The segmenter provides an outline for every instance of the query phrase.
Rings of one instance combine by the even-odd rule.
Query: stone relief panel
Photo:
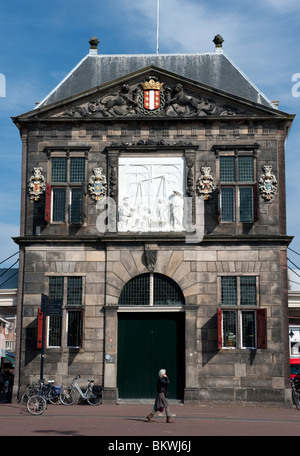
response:
[[[184,204],[184,157],[119,157],[119,199],[118,203],[119,211],[118,231],[123,232],[183,231],[184,217],[183,218]]]
[[[61,115],[65,117],[78,118],[101,118],[143,116],[191,117],[206,116],[226,116],[245,115],[245,113],[228,104],[224,104],[211,98],[197,94],[192,94],[179,83],[172,86],[167,85],[154,76],[150,76],[143,81],[131,87],[129,84],[125,84],[119,89],[82,105],[75,106],[68,109]]]

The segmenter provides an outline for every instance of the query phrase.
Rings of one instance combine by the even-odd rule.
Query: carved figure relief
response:
[[[259,182],[259,189],[262,197],[268,201],[272,200],[277,190],[277,181],[275,176],[272,172],[272,165],[268,165],[266,164],[262,167],[265,172],[265,173],[261,175]]]
[[[151,272],[155,271],[154,270],[155,265],[157,261],[157,250],[145,245],[145,250],[144,255],[145,253],[145,258],[147,269]]]
[[[236,108],[228,105],[219,105],[215,100],[199,96],[193,96],[187,93],[182,84],[179,83],[173,88],[166,86],[164,82],[160,82],[156,76],[148,76],[144,82],[139,83],[135,86],[131,87],[126,83],[117,91],[106,95],[90,102],[83,106],[77,106],[70,108],[62,114],[65,116],[72,117],[96,117],[105,118],[123,116],[127,116],[156,115],[187,117],[216,115],[219,116],[233,116],[243,113]]]
[[[118,230],[124,232],[183,231],[184,161],[183,157],[168,157],[167,159],[163,157],[120,157],[119,162],[119,208],[118,213],[119,219]]]
[[[201,172],[200,176],[197,181],[196,187],[197,191],[198,194],[204,197],[204,200],[208,200],[215,188],[215,182],[213,177],[211,174],[211,168],[206,166],[205,167],[201,167]]]
[[[88,189],[90,196],[94,201],[98,201],[101,197],[101,196],[105,196],[107,191],[107,183],[105,175],[102,174],[103,168],[99,167],[97,167],[93,169],[93,175],[91,175],[88,184]]]
[[[40,197],[44,192],[46,187],[44,175],[43,177],[42,172],[42,167],[34,167],[33,170],[33,174],[30,178],[28,182],[28,188],[31,202],[32,201],[37,201],[41,198]]]

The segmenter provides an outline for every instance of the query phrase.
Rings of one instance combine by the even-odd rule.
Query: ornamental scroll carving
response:
[[[102,118],[144,116],[196,117],[201,116],[232,116],[245,114],[234,107],[226,104],[221,104],[213,99],[198,95],[192,95],[179,83],[172,87],[166,86],[164,82],[161,82],[155,77],[150,76],[143,82],[131,87],[126,83],[118,90],[100,97],[81,106],[75,106],[70,108],[63,113],[63,116],[75,118]]]

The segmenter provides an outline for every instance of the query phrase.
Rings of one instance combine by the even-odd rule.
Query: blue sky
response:
[[[35,108],[35,102],[42,100],[77,64],[89,51],[89,38],[94,35],[100,40],[98,52],[102,54],[127,54],[156,53],[156,10],[157,0],[82,0],[53,0],[46,2],[35,0],[3,1],[0,12],[0,74],[4,75],[6,83],[5,96],[0,97],[0,262],[19,250],[10,237],[19,235],[21,147],[20,134],[10,118]],[[290,248],[300,254],[300,229],[299,218],[300,176],[300,87],[293,87],[300,78],[299,42],[300,38],[300,4],[299,0],[192,0],[160,0],[159,53],[199,53],[214,52],[213,37],[220,33],[224,39],[223,47],[225,52],[270,100],[280,100],[279,109],[297,115],[286,145],[287,201],[287,220],[288,234],[295,236]],[[289,258],[300,267],[300,256],[289,250]],[[8,267],[15,261],[14,257],[0,267]]]

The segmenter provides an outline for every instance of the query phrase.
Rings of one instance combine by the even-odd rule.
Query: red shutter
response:
[[[222,309],[219,308],[217,311],[218,327],[218,347],[220,350],[223,346],[222,333]]]
[[[266,309],[260,309],[258,310],[257,311],[257,348],[260,349],[266,349],[267,347],[267,336],[266,315]]]
[[[40,307],[38,310],[38,323],[37,340],[37,348],[42,348],[42,341],[43,323],[43,311],[42,313]]]
[[[259,195],[258,186],[258,182],[256,182],[253,186],[253,191],[254,209],[254,222],[257,222],[259,219]]]
[[[51,185],[47,183],[46,186],[45,206],[45,221],[48,223],[52,222],[51,221]]]

